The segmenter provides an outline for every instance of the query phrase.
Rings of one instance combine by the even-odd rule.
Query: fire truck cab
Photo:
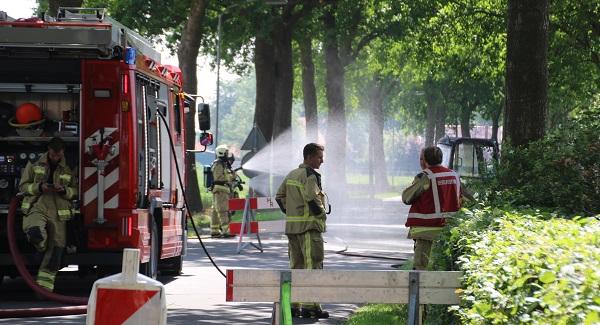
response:
[[[9,203],[17,194],[22,169],[46,151],[47,142],[54,136],[60,136],[68,144],[65,153],[66,162],[78,176],[79,198],[72,202],[75,215],[68,223],[67,248],[64,265],[77,265],[81,271],[119,272],[123,248],[139,248],[141,252],[141,271],[154,278],[160,268],[163,273],[180,274],[187,236],[182,187],[178,183],[176,167],[185,172],[185,108],[189,103],[182,91],[182,73],[177,67],[161,64],[160,53],[153,49],[152,44],[133,31],[104,15],[103,9],[60,8],[56,21],[44,21],[37,18],[0,22],[0,276],[16,274],[7,247],[6,231],[16,231],[21,249],[30,266],[34,267],[33,247],[28,244],[21,228],[22,212],[17,216],[16,229],[5,229]],[[33,125],[18,124],[14,118],[16,109],[24,103],[33,103],[42,109],[43,121]]]

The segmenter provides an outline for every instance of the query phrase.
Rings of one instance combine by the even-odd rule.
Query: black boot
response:
[[[305,318],[313,318],[317,319],[322,318],[329,318],[329,313],[319,308],[317,309],[309,309],[303,308],[302,311],[302,317]]]
[[[291,314],[293,318],[297,318],[301,317],[302,313],[302,312],[301,308],[297,307],[291,307]]]

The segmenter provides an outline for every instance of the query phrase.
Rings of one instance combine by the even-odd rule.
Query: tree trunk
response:
[[[469,103],[465,103],[462,108],[461,110],[460,117],[461,133],[461,137],[469,138],[471,137],[470,130],[470,126],[471,128],[470,122],[471,114],[473,110],[473,104]]]
[[[544,135],[547,116],[547,99],[548,77],[547,59],[548,45],[548,0],[508,0],[508,7],[506,86],[506,103],[504,139],[514,146],[526,146],[529,142],[541,139]]]
[[[336,23],[334,15],[331,11],[326,11],[324,15],[325,37],[324,47],[325,53],[326,77],[326,95],[328,107],[326,143],[327,158],[330,163],[327,168],[328,170],[328,177],[331,181],[331,185],[341,189],[346,186],[346,174],[345,170],[346,148],[346,123],[344,89],[345,71],[339,53],[338,40],[336,34]]]
[[[267,142],[286,133],[291,127],[291,120],[293,97],[293,89],[294,75],[292,55],[292,33],[297,22],[314,7],[315,1],[303,2],[300,10],[294,11],[300,3],[290,2],[280,10],[276,9],[271,10],[271,15],[276,17],[269,18],[273,23],[270,30],[257,32],[255,44],[256,99],[255,122],[264,134]]]
[[[312,45],[312,41],[310,37],[302,37],[298,42],[301,56],[302,74],[302,82],[303,98],[305,110],[306,132],[307,141],[317,142],[318,138],[318,123],[317,100],[315,81],[315,70],[313,60]]]
[[[274,47],[270,41],[261,35],[257,35],[255,43],[255,54],[256,90],[256,105],[254,119],[257,126],[262,132],[268,142],[271,141],[273,134],[273,124],[275,104],[275,67],[273,63],[275,59]]]
[[[387,176],[386,164],[383,140],[384,119],[383,106],[383,91],[380,78],[376,75],[371,84],[371,88],[369,94],[370,99],[369,122],[369,145],[371,149],[374,173],[374,177],[375,189],[379,192],[386,191],[389,187]]]
[[[291,132],[285,132],[291,129],[292,99],[293,101],[293,84],[294,78],[292,52],[292,30],[286,22],[286,17],[283,17],[283,23],[279,24],[273,32],[274,47],[275,53],[275,106],[273,132],[273,139],[283,135],[290,137],[283,141],[287,141],[291,140]]]
[[[49,5],[47,14],[52,17],[56,17],[59,7],[81,7],[83,2],[83,0],[49,0],[47,5]]]
[[[425,142],[426,147],[434,145],[435,130],[436,122],[436,114],[437,100],[433,84],[434,83],[430,81],[426,81],[424,90],[425,94],[426,108],[426,119]]]
[[[448,98],[450,98],[450,94],[449,85],[445,83],[441,85],[439,96],[439,101],[437,106],[436,115],[436,141],[438,141],[442,138],[447,135],[446,131],[447,111],[446,103],[449,102]]]
[[[436,114],[435,119],[436,117],[435,126],[435,133],[434,144],[446,135],[445,128],[446,116],[447,114],[445,104],[441,97],[438,99],[441,99],[437,102],[436,109]]]
[[[491,139],[498,141],[498,137],[499,127],[500,117],[505,105],[505,101],[503,99],[502,103],[496,110],[492,115],[492,130]]]
[[[196,65],[202,34],[202,26],[206,8],[206,0],[198,0],[193,3],[190,12],[188,19],[181,36],[181,41],[178,48],[178,54],[179,66],[183,75],[183,90],[188,93],[197,94],[197,69]],[[202,211],[203,207],[201,202],[196,165],[195,155],[191,154],[186,154],[186,191],[190,212],[194,213]],[[192,151],[195,147],[196,137],[195,129],[196,111],[196,107],[194,102],[185,118],[186,135],[185,136],[185,148]]]

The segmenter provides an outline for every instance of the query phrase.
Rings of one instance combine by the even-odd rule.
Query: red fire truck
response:
[[[73,204],[76,214],[68,225],[66,264],[78,266],[80,272],[98,271],[102,273],[120,270],[123,248],[139,248],[141,252],[141,271],[154,278],[158,271],[174,274],[180,274],[187,239],[183,194],[177,175],[177,166],[184,173],[185,135],[184,121],[186,108],[192,102],[182,91],[182,73],[177,67],[161,64],[160,55],[146,39],[106,16],[102,9],[61,8],[57,19],[52,21],[39,19],[13,20],[0,18],[0,167],[0,277],[17,275],[7,249],[6,231],[16,231],[21,249],[31,268],[35,267],[36,259],[20,228],[22,216],[17,216],[16,229],[5,229],[9,202],[17,193],[21,170],[45,151],[48,140],[54,136],[61,136],[67,144],[65,155],[67,163],[78,175],[79,197]],[[43,120],[25,125],[14,120],[16,109],[24,103],[32,103],[41,108]]]

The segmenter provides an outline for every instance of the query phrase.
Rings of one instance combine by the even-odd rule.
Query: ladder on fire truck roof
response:
[[[109,57],[115,48],[125,49],[127,46],[136,48],[137,52],[159,63],[161,58],[160,53],[155,49],[150,41],[113,19],[104,15],[104,8],[82,8],[60,7],[56,21],[48,21],[40,22],[27,20],[7,21],[0,21],[0,50],[11,49],[47,49],[51,51],[62,50],[85,50],[95,52],[98,57]]]

